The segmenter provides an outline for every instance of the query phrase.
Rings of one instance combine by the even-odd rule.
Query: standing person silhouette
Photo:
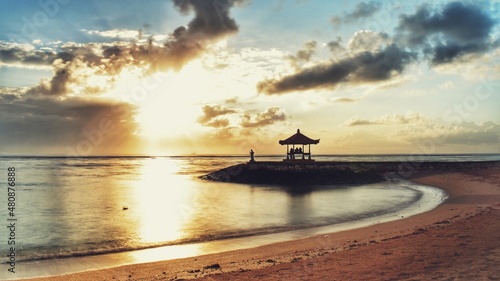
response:
[[[254,158],[254,152],[252,148],[250,151],[250,158],[251,158],[250,162],[254,162],[255,161]]]

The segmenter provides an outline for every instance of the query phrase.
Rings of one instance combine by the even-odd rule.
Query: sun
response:
[[[170,99],[167,95],[161,96],[161,93],[144,103],[146,104],[140,106],[136,120],[140,127],[140,134],[147,139],[155,139],[168,138],[186,134],[195,129],[196,121],[196,109],[194,106],[184,103],[178,99]]]
[[[235,91],[233,86],[231,90],[225,89],[226,81],[207,69],[200,60],[193,60],[187,64],[179,71],[173,71],[157,72],[144,76],[144,69],[137,68],[124,70],[116,79],[116,86],[113,91],[106,94],[107,97],[134,105],[136,109],[134,120],[138,126],[136,135],[142,142],[145,152],[155,154],[176,153],[181,150],[190,149],[191,140],[207,132],[207,128],[203,127],[198,120],[203,113],[202,108],[205,104],[222,101],[234,96]]]
[[[178,135],[187,133],[194,128],[197,113],[196,108],[186,97],[187,94],[182,92],[182,88],[171,85],[168,87],[160,87],[151,92],[147,99],[140,103],[136,119],[139,125],[140,135],[147,139],[154,139],[174,137]]]
[[[200,62],[194,61],[184,67],[181,71],[177,72],[156,73],[147,78],[147,81],[143,81],[145,91],[135,90],[146,97],[136,103],[139,109],[136,120],[140,126],[140,134],[147,139],[152,139],[173,138],[177,136],[189,134],[199,128],[197,121],[201,113],[201,105],[206,98],[210,97],[210,93],[213,86],[209,78],[210,74],[202,66]]]

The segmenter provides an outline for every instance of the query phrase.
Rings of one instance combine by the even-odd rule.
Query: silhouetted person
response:
[[[290,159],[294,159],[294,149],[292,148],[290,148],[290,154],[289,152],[290,156]]]
[[[295,153],[299,153],[299,149],[297,148],[295,148]]]
[[[250,162],[254,162],[255,161],[254,158],[254,152],[252,148],[250,151],[250,158],[251,158]]]
[[[299,153],[302,153],[303,152],[301,147],[300,149],[299,147]]]

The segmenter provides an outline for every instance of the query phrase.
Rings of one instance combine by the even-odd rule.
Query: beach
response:
[[[500,280],[500,270],[497,265],[500,258],[500,166],[493,164],[489,167],[475,170],[445,171],[430,171],[416,172],[407,179],[417,183],[438,187],[448,193],[449,197],[444,203],[431,211],[403,219],[362,228],[286,242],[277,243],[254,248],[188,258],[133,265],[66,275],[31,279],[28,280],[184,280],[194,279],[205,280]]]

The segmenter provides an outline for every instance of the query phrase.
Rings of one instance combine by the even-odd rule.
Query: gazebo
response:
[[[313,161],[315,160],[311,160],[311,144],[318,144],[320,140],[319,139],[315,140],[308,137],[300,133],[300,129],[297,129],[297,133],[288,138],[284,140],[280,140],[278,144],[287,146],[287,156],[286,160],[296,160],[295,155],[297,154],[302,156],[302,160],[306,160],[305,157],[307,154],[308,158],[307,160]],[[308,145],[308,152],[305,152],[305,145]],[[302,145],[302,148],[295,148],[295,145],[299,146]],[[289,150],[290,145],[293,147]]]

